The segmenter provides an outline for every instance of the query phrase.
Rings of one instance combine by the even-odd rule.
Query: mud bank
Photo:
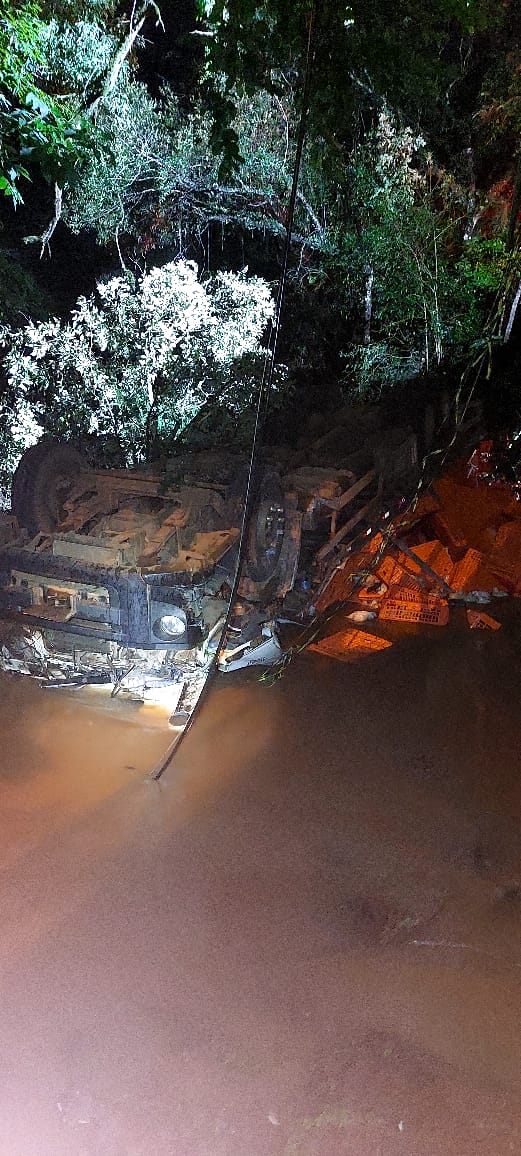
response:
[[[292,663],[281,680],[267,689],[252,671],[217,681],[179,753],[158,785],[145,777],[169,739],[163,724],[84,692],[43,692],[28,682],[2,677],[2,743],[0,781],[3,821],[0,885],[1,935],[0,1154],[31,1156],[361,1156],[503,1156],[520,1150],[521,984],[521,728],[518,705],[521,668],[521,620],[514,602],[499,633],[475,632],[456,620],[443,630],[400,626],[400,642],[351,665],[309,652]]]

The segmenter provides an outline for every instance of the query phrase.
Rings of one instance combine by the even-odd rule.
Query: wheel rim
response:
[[[279,560],[285,533],[285,512],[283,502],[274,496],[262,498],[257,507],[254,520],[254,530],[249,570],[252,576],[257,580],[263,581],[267,580],[275,573]]]

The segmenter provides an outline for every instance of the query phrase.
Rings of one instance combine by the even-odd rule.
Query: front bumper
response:
[[[197,648],[203,641],[207,632],[203,622],[194,612],[194,587],[185,571],[182,575],[167,573],[144,575],[133,569],[111,568],[63,558],[48,551],[39,551],[10,545],[0,550],[0,614],[4,618],[24,623],[34,629],[50,629],[72,635],[117,643],[122,646],[144,649],[165,649],[166,641],[157,624],[166,617],[177,618],[186,628],[170,640],[168,644],[177,650]],[[200,587],[202,575],[198,572],[197,580]]]

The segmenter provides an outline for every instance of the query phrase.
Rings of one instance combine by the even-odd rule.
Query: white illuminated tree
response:
[[[263,354],[261,339],[274,308],[269,286],[260,278],[224,272],[201,282],[195,263],[180,260],[156,267],[134,280],[123,274],[99,283],[95,295],[80,298],[69,319],[27,324],[18,330],[4,326],[0,331],[7,388],[4,403],[3,425],[11,434],[13,460],[44,432],[75,437],[92,434],[116,436],[130,464],[147,458],[163,443],[179,435],[210,399],[237,415],[250,404]]]

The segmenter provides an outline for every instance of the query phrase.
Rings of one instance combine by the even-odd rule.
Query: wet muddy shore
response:
[[[3,820],[0,893],[4,924],[0,956],[2,1005],[0,1152],[9,1156],[281,1156],[439,1156],[501,1155],[520,1151],[521,976],[521,620],[518,601],[500,604],[505,626],[497,633],[471,631],[456,615],[444,630],[387,623],[396,645],[350,664],[308,652],[291,663],[281,680],[267,688],[254,670],[217,679],[189,734],[159,784],[145,775],[170,741],[164,718],[108,703],[99,692],[42,691],[27,681],[2,675],[1,791]]]

